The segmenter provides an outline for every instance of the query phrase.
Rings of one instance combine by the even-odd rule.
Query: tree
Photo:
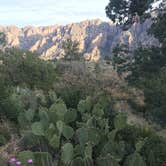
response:
[[[165,166],[166,162],[166,140],[164,138],[160,138],[156,136],[152,136],[154,137],[151,137],[147,139],[145,144],[141,150],[141,154],[142,154],[145,160],[147,165],[149,166]],[[150,164],[152,163],[152,165]],[[153,164],[152,162],[153,161]]]
[[[166,106],[165,102],[166,100],[166,67],[164,67],[157,73],[152,76],[153,77],[149,79],[145,79],[143,86],[144,86],[143,90],[144,90],[146,106],[146,111],[145,113],[148,118],[149,116],[149,119],[155,120],[155,121],[163,126],[165,126],[166,124],[166,112],[165,114]]]
[[[161,125],[165,126],[166,122],[166,118],[165,113],[166,106],[165,102],[166,98],[166,86],[165,88],[166,80],[166,74],[165,70],[166,66],[166,58],[165,54],[166,50],[166,35],[165,31],[166,21],[166,0],[160,1],[162,5],[160,5],[156,12],[158,17],[153,18],[153,23],[151,27],[148,32],[160,41],[160,46],[145,48],[146,47],[141,47],[135,50],[132,56],[130,56],[130,52],[122,46],[122,47],[117,46],[114,50],[113,55],[113,64],[119,75],[126,73],[128,73],[126,78],[130,85],[140,88],[144,91],[145,99],[145,106],[144,110],[145,114],[144,115],[149,119],[154,120]],[[107,16],[114,22],[119,24],[123,24],[123,26],[132,24],[132,20],[135,15],[136,14],[141,17],[149,10],[152,8],[150,7],[154,1],[152,0],[128,0],[130,1],[122,0],[110,0],[110,2],[106,9]]]
[[[6,43],[6,35],[2,32],[0,32],[0,45],[5,45]]]
[[[130,81],[130,83],[135,83],[142,80],[146,79],[150,79],[154,74],[158,74],[159,71],[165,66],[166,62],[166,57],[164,53],[162,52],[161,48],[156,47],[146,48],[141,48],[141,47],[134,51],[134,54],[131,60],[131,64],[129,68],[127,68],[131,71],[131,75],[128,76],[128,81]]]
[[[4,46],[6,45],[6,35],[2,32],[0,32],[0,50],[4,50]]]
[[[79,60],[81,59],[81,55],[79,51],[79,42],[75,41],[70,40],[72,39],[68,39],[63,43],[64,55],[64,59],[67,60],[71,60],[69,61],[75,60]]]
[[[135,152],[136,153],[129,155],[131,156],[128,156],[124,164],[124,166],[146,166],[146,165],[141,155],[140,154]]]
[[[7,89],[4,84],[3,80],[1,78],[0,85],[0,112],[1,114],[4,108],[4,101],[8,98],[8,94],[6,89]]]
[[[158,17],[154,20],[154,22],[149,30],[149,33],[153,35],[154,35],[154,37],[158,39],[162,44],[166,45],[166,33],[165,29],[166,25],[166,13],[160,13]]]
[[[141,16],[145,14],[148,10],[149,8],[150,10],[152,6],[152,2],[153,4],[154,0],[110,0],[109,4],[107,5],[105,11],[106,9],[106,14],[114,23],[119,24],[128,24],[132,23],[133,18],[138,15],[139,16]]]
[[[131,53],[127,45],[117,45],[114,49],[113,51],[112,62],[114,68],[117,72],[119,76],[122,76],[123,73],[128,71],[129,70],[129,66],[131,66],[128,64],[132,63],[128,60],[132,58],[130,54],[131,54]]]
[[[5,81],[8,85],[19,86],[27,86],[31,88],[37,88],[46,90],[52,88],[53,84],[56,79],[57,74],[55,66],[50,62],[45,61],[40,59],[34,54],[28,51],[24,51],[14,48],[6,50],[4,53],[1,54],[0,60],[2,63],[2,65],[0,65],[0,75]]]

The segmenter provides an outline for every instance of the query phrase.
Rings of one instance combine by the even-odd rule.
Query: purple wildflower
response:
[[[32,161],[34,160],[30,159],[26,161],[29,163],[29,164],[34,162]]]
[[[19,162],[18,160],[16,163],[17,166],[20,166],[21,164],[20,160]]]
[[[16,158],[15,157],[11,157],[13,158],[10,158],[9,162],[11,163],[15,163],[16,162]]]

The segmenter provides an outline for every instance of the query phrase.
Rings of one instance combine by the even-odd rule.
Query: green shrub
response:
[[[51,62],[47,62],[38,58],[36,55],[28,51],[24,51],[14,48],[5,51],[3,55],[0,59],[1,60],[3,61],[3,65],[0,65],[0,72],[3,78],[4,78],[8,85],[19,86],[27,86],[30,88],[37,88],[47,90],[51,88],[57,77],[57,73],[55,67]]]
[[[166,140],[164,138],[160,138],[156,136],[152,137],[149,137],[146,141],[141,151],[141,153],[145,160],[147,165],[151,165],[154,166],[158,165],[161,166],[165,166],[166,162]]]
[[[35,160],[34,165],[37,166],[53,166],[52,159],[51,155],[49,153],[45,152],[37,152],[35,153],[34,154],[34,158]]]

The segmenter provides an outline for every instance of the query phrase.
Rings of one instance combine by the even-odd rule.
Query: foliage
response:
[[[164,7],[160,12],[158,16],[152,21],[154,21],[151,27],[148,31],[149,33],[158,39],[161,43],[159,47],[154,47],[147,48],[143,47],[137,48],[131,55],[131,52],[123,46],[117,46],[113,53],[113,63],[114,67],[120,76],[124,76],[129,83],[131,85],[141,89],[144,91],[145,98],[144,115],[147,119],[153,120],[162,125],[165,126],[166,122],[165,109],[166,106],[164,101],[166,97],[165,78],[166,56],[165,57],[166,45],[165,46],[166,35],[164,29],[166,21],[165,20],[165,16]]]
[[[105,165],[107,166],[110,162],[114,165],[121,165],[121,163],[126,164],[132,165],[132,163],[141,164],[143,165],[146,161],[145,154],[141,152],[146,146],[146,137],[151,138],[152,136],[151,132],[137,128],[134,126],[127,125],[126,118],[125,114],[119,113],[113,118],[114,126],[110,126],[109,119],[109,106],[108,108],[109,100],[102,95],[99,95],[94,101],[91,97],[87,97],[85,100],[81,100],[78,105],[77,109],[67,109],[64,102],[60,99],[56,97],[52,100],[48,109],[44,108],[40,109],[33,118],[31,110],[29,113],[31,115],[26,118],[31,120],[29,122],[29,127],[25,126],[24,129],[24,133],[22,133],[23,138],[25,138],[27,131],[31,131],[38,139],[39,143],[32,145],[34,146],[30,148],[32,151],[35,146],[44,146],[46,147],[42,150],[43,152],[47,151],[52,155],[57,157],[54,158],[56,165],[61,166],[66,165],[70,165],[72,166],[76,164],[81,165]],[[37,160],[35,157],[34,162],[44,163],[49,166],[49,161],[47,157],[40,158],[40,155],[37,155]],[[52,94],[51,96],[57,96]],[[24,126],[22,123],[20,126]]]
[[[114,71],[115,69],[120,77],[124,72],[125,72],[129,70],[128,68],[129,68],[131,61],[130,61],[127,59],[131,59],[131,55],[129,54],[131,54],[127,45],[117,45],[113,50],[112,65],[113,63]]]
[[[62,157],[62,161],[65,165],[69,165],[71,162],[73,158],[74,149],[72,144],[70,143],[66,143],[62,148],[62,154],[61,159]]]
[[[154,21],[150,29],[149,28],[149,33],[153,35],[155,35],[153,36],[159,40],[159,41],[165,45],[166,43],[166,34],[165,30],[166,22],[166,13],[160,13],[159,15]]]
[[[119,75],[121,75],[127,72],[128,72],[128,74],[126,78],[131,84],[136,83],[139,81],[143,80],[143,79],[151,77],[152,74],[155,74],[159,72],[161,68],[165,66],[166,62],[166,58],[164,54],[164,52],[162,52],[161,48],[154,47],[150,48],[143,48],[141,47],[134,51],[133,55],[131,57],[130,53],[131,54],[129,50],[125,49],[124,51],[124,46],[122,45],[123,46],[118,46],[114,49],[113,56],[113,61],[114,67],[117,71]],[[127,47],[126,45],[125,48]]]
[[[143,147],[141,152],[144,157],[145,160],[147,165],[157,165],[164,166],[166,162],[166,140],[164,139],[157,139],[159,138],[155,136],[155,137],[148,138],[146,141],[144,146]]]
[[[145,81],[144,85],[144,89],[145,97],[146,97],[145,102],[147,103],[146,106],[145,114],[151,119],[152,119],[164,126],[166,123],[166,116],[165,112],[166,106],[165,102],[166,98],[166,70],[164,67],[159,73],[155,75],[150,79]]]
[[[0,83],[0,113],[10,119],[15,121],[17,130],[15,131],[19,137],[18,143],[19,149],[14,153],[21,162],[26,165],[28,163],[24,163],[28,159],[32,159],[35,166],[55,166],[73,166],[77,165],[88,166],[107,166],[134,165],[147,165],[153,161],[158,165],[165,163],[165,140],[159,137],[154,137],[155,134],[148,130],[133,126],[127,124],[127,117],[125,113],[111,112],[112,104],[111,97],[104,92],[102,93],[88,93],[91,94],[86,96],[85,89],[80,86],[75,90],[74,89],[75,85],[69,86],[67,91],[60,92],[62,91],[53,90],[53,81],[56,77],[51,81],[43,81],[43,83],[37,82],[42,80],[37,73],[44,72],[36,67],[36,65],[40,67],[51,65],[50,72],[55,72],[54,67],[52,63],[34,59],[29,57],[23,56],[21,52],[15,52],[14,58],[11,55],[11,51],[5,53],[6,57],[2,56],[3,64],[1,67],[1,73],[0,77],[4,79]],[[0,136],[2,144],[6,144],[9,139],[7,133],[0,131]],[[18,72],[18,75],[14,76],[9,75],[11,69]],[[30,73],[30,65],[34,70],[34,78]],[[157,88],[161,83],[153,81]],[[22,71],[22,65],[28,70]],[[48,77],[56,76],[56,73],[49,75]],[[162,81],[165,77],[165,74],[163,70]],[[36,79],[31,81],[25,77],[30,77],[30,79]],[[165,90],[164,89],[157,91],[160,93]],[[160,98],[162,102],[166,100],[164,98]],[[11,78],[15,80],[13,84]],[[23,76],[21,80],[19,76]],[[156,156],[156,161],[153,157]]]
[[[132,23],[133,18],[137,15],[140,16],[142,16],[147,10],[151,8],[151,6],[154,1],[155,0],[128,0],[130,1],[122,0],[110,0],[109,4],[107,5],[106,10],[107,17],[109,17],[114,23],[121,24],[128,24]]]
[[[36,122],[32,124],[32,131],[34,135],[39,135],[40,136],[44,135],[44,129],[41,122]]]
[[[126,123],[127,119],[126,115],[121,113],[122,114],[118,114],[115,118],[114,121],[114,125],[116,129],[121,129],[126,127]]]
[[[48,87],[52,87],[57,75],[56,72],[54,65],[50,62],[45,62],[45,61],[38,58],[37,56],[30,52],[26,51],[22,51],[18,49],[12,48],[14,49],[10,49],[6,50],[3,54],[1,52],[0,61],[4,62],[0,66],[0,74],[5,81],[6,81],[8,85],[19,86],[27,86],[31,88],[38,88],[46,90]]]
[[[83,98],[84,98],[85,94],[85,90],[82,88],[85,88],[80,86],[82,85],[72,85],[68,84],[63,87],[59,87],[61,88],[56,89],[57,96],[61,97],[65,102],[68,108],[76,108],[78,103],[79,103],[79,100]]]
[[[0,46],[4,46],[6,43],[6,35],[2,32],[0,32]]]
[[[3,120],[1,118],[2,122],[0,122],[0,146],[2,146],[8,143],[10,140],[12,136],[12,133],[11,133],[13,129],[11,124],[10,123],[7,119]]]
[[[79,42],[75,41],[70,40],[72,39],[68,39],[63,43],[64,55],[64,59],[69,61],[76,60],[80,60],[81,58],[81,53],[79,51]]]
[[[131,155],[127,157],[127,158],[125,162],[124,166],[146,166],[145,162],[144,161],[140,155],[141,154],[135,153]]]
[[[35,161],[34,164],[36,166],[52,166],[53,165],[52,162],[52,158],[50,154],[46,152],[37,152],[35,153],[34,154]]]
[[[26,163],[30,158],[33,162],[34,160],[34,156],[33,152],[29,151],[23,151],[19,153],[18,156],[18,160],[22,162],[20,163]]]

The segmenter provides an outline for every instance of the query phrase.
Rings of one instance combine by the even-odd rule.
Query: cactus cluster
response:
[[[57,156],[56,157],[53,165],[60,166],[118,166],[121,161],[125,159],[126,153],[126,147],[124,141],[116,141],[116,136],[119,130],[122,130],[127,125],[126,120],[125,114],[121,113],[117,114],[114,118],[113,122],[113,126],[110,126],[109,117],[108,102],[103,98],[99,98],[98,100],[94,100],[90,97],[88,97],[84,100],[81,100],[78,105],[77,109],[68,109],[63,101],[54,94],[50,92],[50,102],[52,102],[49,108],[40,107],[38,111],[28,110],[21,114],[19,118],[19,123],[26,123],[30,126],[31,132],[33,135],[42,139],[48,143],[48,147],[50,147],[57,153],[51,153]],[[33,154],[36,165],[45,166],[53,166],[52,162],[51,157],[48,153],[35,153]],[[140,147],[144,144],[141,142],[137,142],[135,153],[127,158],[125,163],[129,164],[137,162],[143,163],[139,154]]]

